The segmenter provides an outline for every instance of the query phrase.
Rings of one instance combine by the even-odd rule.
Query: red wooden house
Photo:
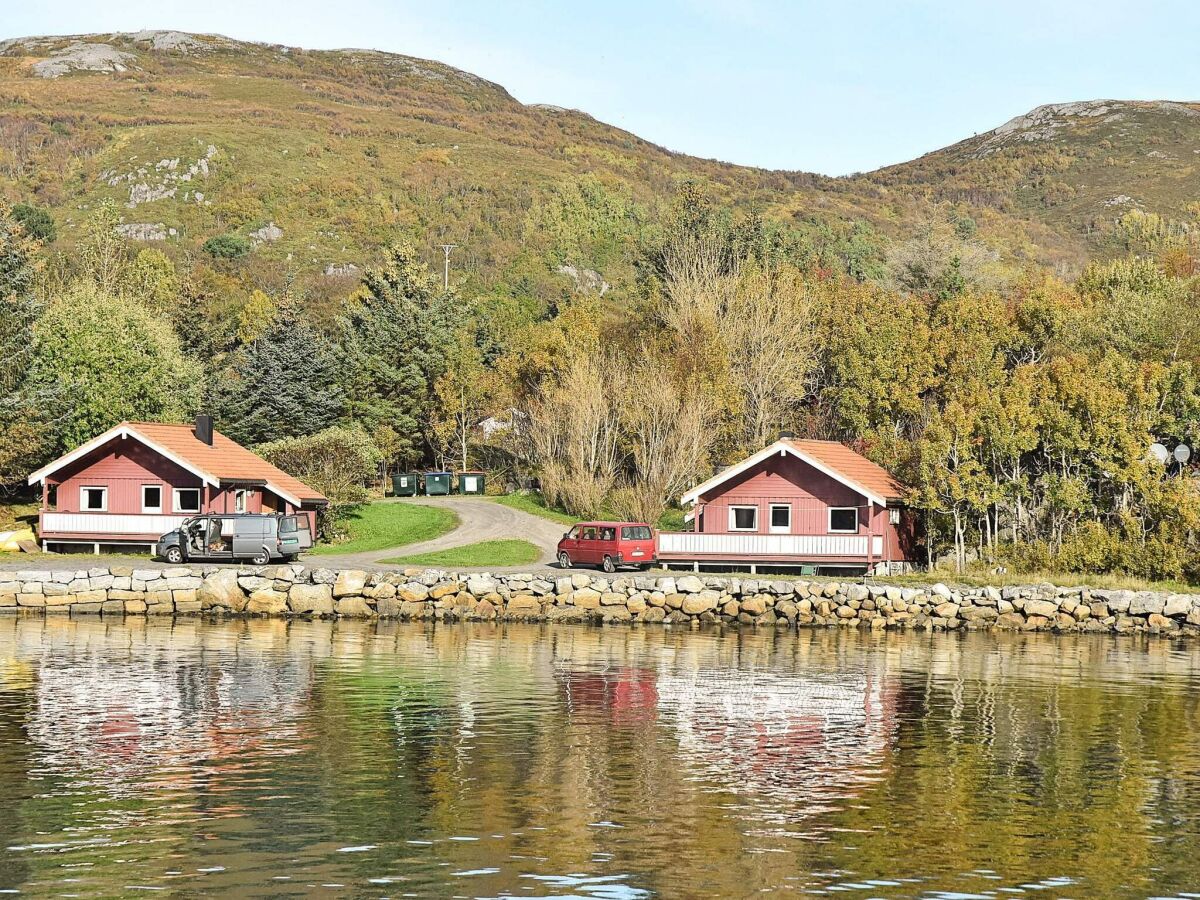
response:
[[[101,545],[153,545],[160,535],[179,526],[186,518],[202,513],[303,513],[309,517],[311,533],[316,534],[316,510],[328,502],[324,496],[213,429],[210,416],[199,416],[195,425],[123,422],[30,475],[29,483],[43,486],[38,536],[45,550],[54,545],[91,544],[98,553]]]
[[[906,489],[884,469],[839,442],[784,438],[714,476],[682,496],[683,505],[692,505],[693,532],[659,534],[658,559],[665,564],[719,565],[801,567],[881,572],[905,569],[915,560],[911,521],[901,502]]]

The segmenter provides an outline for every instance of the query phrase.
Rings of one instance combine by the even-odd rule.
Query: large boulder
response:
[[[239,578],[236,569],[221,569],[206,578],[197,591],[197,596],[204,610],[218,608],[241,612],[245,609],[246,596],[239,584]]]
[[[682,611],[690,615],[696,615],[716,609],[722,595],[714,590],[702,590],[698,592],[685,595],[682,606]]]
[[[344,570],[339,572],[333,587],[333,597],[338,598],[350,596],[361,595],[366,585],[367,573],[360,570]]]
[[[288,594],[269,588],[265,588],[256,591],[251,594],[245,606],[245,611],[252,614],[276,615],[287,611]],[[176,605],[178,610],[180,600],[176,596]]]
[[[288,595],[288,606],[294,614],[331,615],[334,611],[334,607],[331,586],[326,583],[321,584],[297,584],[292,587]]]
[[[705,589],[705,584],[698,576],[688,575],[676,579],[676,591],[680,593],[689,594],[695,594],[699,593]]]

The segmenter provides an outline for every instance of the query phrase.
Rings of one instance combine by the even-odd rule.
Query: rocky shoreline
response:
[[[769,627],[855,627],[876,629],[999,630],[1200,635],[1200,595],[1055,586],[1048,584],[1003,587],[899,586],[877,581],[862,582],[718,577],[696,575],[603,577],[578,573],[551,578],[528,575],[457,574],[429,569],[374,573],[357,570],[309,569],[297,564],[261,567],[219,568],[201,565],[149,570],[123,566],[0,573],[0,613],[124,616],[214,615],[632,623],[679,625],[715,624]]]

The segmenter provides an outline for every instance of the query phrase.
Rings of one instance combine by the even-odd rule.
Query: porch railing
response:
[[[792,535],[746,534],[660,533],[658,537],[658,552],[663,555],[692,556],[717,556],[728,559],[743,557],[820,558],[827,557],[867,559],[870,540],[871,557],[881,558],[883,553],[883,540],[882,536],[850,535]]]

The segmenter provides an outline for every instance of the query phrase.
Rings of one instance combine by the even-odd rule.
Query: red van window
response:
[[[615,540],[615,529],[610,527],[601,529],[601,535],[600,539],[603,541],[610,541]]]
[[[580,539],[583,540],[596,540],[597,534],[597,529],[594,527],[586,527],[581,530]]]
[[[647,526],[643,525],[637,525],[633,526],[623,526],[621,530],[621,536],[623,540],[650,540],[652,537],[651,529]]]

